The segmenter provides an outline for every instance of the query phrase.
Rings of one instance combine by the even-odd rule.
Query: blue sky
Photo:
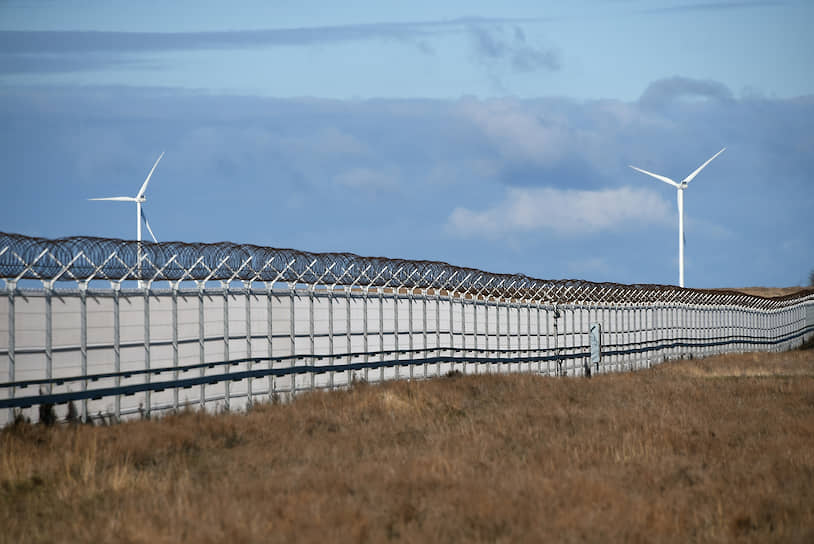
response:
[[[629,283],[674,283],[678,280],[675,190],[627,168],[630,163],[680,180],[723,146],[729,148],[692,183],[686,194],[686,283],[692,287],[802,284],[814,266],[814,134],[814,42],[808,31],[814,20],[814,3],[805,1],[577,0],[570,2],[361,2],[60,2],[0,2],[0,160],[3,166],[0,230],[52,237],[78,234],[135,238],[133,204],[86,201],[90,197],[134,195],[159,153],[166,151],[147,192],[146,212],[159,239],[243,242],[300,249],[437,260],[499,272],[517,272],[543,278],[578,278]]]

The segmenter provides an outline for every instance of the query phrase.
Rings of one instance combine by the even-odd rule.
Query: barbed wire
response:
[[[138,242],[119,239],[80,236],[52,239],[0,232],[0,277],[9,282],[25,279],[45,282],[107,280],[115,282],[134,280],[146,282],[148,288],[155,282],[206,281],[286,283],[325,287],[382,288],[414,290],[428,290],[434,293],[454,293],[468,297],[492,297],[522,301],[566,304],[578,302],[636,304],[671,303],[706,305],[728,304],[744,307],[771,309],[785,307],[814,297],[814,289],[807,289],[791,295],[769,298],[728,290],[688,289],[670,285],[598,283],[581,280],[542,280],[519,274],[498,274],[436,261],[394,259],[382,257],[364,257],[349,253],[318,253],[234,243]]]

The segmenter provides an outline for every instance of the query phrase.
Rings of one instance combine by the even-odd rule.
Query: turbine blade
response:
[[[87,200],[96,201],[120,201],[135,202],[137,198],[131,197],[109,197],[105,198],[91,198]]]
[[[706,167],[709,163],[726,150],[726,148],[723,148],[717,153],[705,162],[700,166],[693,172],[683,180],[683,183],[688,183],[692,181],[698,174],[702,169]]]
[[[678,188],[680,185],[671,179],[664,176],[647,171],[631,165],[629,167],[635,170],[655,178],[659,180],[674,186]]]
[[[144,195],[145,191],[153,173],[161,159],[163,158],[164,152],[162,152],[150,171],[141,188],[136,196],[137,199],[142,197]]]
[[[151,228],[144,212],[142,208],[141,215],[143,220],[148,231],[156,244],[158,242]]]

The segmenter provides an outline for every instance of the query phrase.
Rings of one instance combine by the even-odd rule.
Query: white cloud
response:
[[[673,208],[660,196],[651,190],[626,187],[593,191],[544,188],[508,189],[506,199],[482,211],[475,211],[464,208],[455,208],[447,220],[447,228],[452,234],[464,237],[482,237],[495,239],[517,234],[541,231],[549,231],[564,235],[587,235],[609,230],[618,230],[637,225],[670,225],[674,223]]]
[[[540,164],[548,164],[559,160],[568,152],[567,148],[572,139],[568,128],[558,114],[543,118],[533,109],[522,108],[522,103],[512,99],[497,99],[482,102],[470,100],[463,101],[459,106],[461,115],[475,124],[493,143],[503,156],[512,159],[528,160]]]

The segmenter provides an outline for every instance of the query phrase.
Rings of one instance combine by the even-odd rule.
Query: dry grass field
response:
[[[746,287],[725,289],[768,298],[779,297],[795,294],[799,292],[808,290],[812,288],[810,287],[794,286],[796,287]]]
[[[304,395],[291,404],[259,406],[249,413],[214,416],[188,413],[106,427],[20,425],[0,432],[0,542],[120,542],[169,543],[453,541],[666,542],[814,542],[814,349],[780,354],[751,354],[669,363],[639,373],[556,379],[525,375],[452,377],[423,382],[400,382]]]

